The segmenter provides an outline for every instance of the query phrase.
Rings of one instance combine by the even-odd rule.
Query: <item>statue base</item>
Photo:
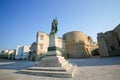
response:
[[[58,46],[57,48],[58,42],[58,36],[57,38],[56,34],[50,34],[49,40],[50,40],[49,48],[48,49],[48,53],[47,53],[45,58],[42,58],[42,59],[39,63],[34,66],[36,67],[32,67],[26,70],[21,70],[22,73],[34,75],[48,76],[61,77],[74,77],[74,73],[77,67],[72,64],[71,64],[65,59],[63,59],[65,58],[61,56],[62,53],[60,52]]]
[[[77,69],[77,66],[74,65],[69,63],[66,59],[63,58],[65,57],[62,57],[60,52],[58,51],[49,51],[45,58],[42,58],[42,59],[39,63],[34,66],[36,67],[31,67],[26,70],[21,70],[20,72],[24,74],[35,75],[44,76],[57,77],[66,78],[70,78],[74,77],[76,69]]]

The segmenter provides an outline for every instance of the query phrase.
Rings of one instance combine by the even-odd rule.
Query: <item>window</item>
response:
[[[40,35],[40,40],[43,40],[44,38],[44,36],[42,35]]]
[[[115,46],[112,46],[110,47],[112,51],[115,51]]]
[[[43,44],[38,44],[40,45],[40,49],[43,49]]]

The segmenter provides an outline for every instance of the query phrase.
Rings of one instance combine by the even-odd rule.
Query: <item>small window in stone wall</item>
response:
[[[40,49],[43,49],[43,44],[38,44],[40,45]]]
[[[113,51],[117,50],[115,48],[115,46],[110,46],[111,50]]]
[[[42,35],[40,35],[40,40],[43,40],[44,38],[44,36]]]

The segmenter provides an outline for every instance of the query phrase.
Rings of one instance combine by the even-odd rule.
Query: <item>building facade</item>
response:
[[[58,37],[58,46],[61,52],[61,54],[62,52],[64,56],[68,58],[87,58],[91,56],[91,51],[95,49],[96,48],[90,48],[94,46],[93,43],[93,41],[90,42],[89,40],[90,40],[88,36],[86,36],[83,32],[77,31],[73,31],[71,32],[65,33],[63,36],[63,38]],[[49,45],[49,35],[45,34],[47,33],[41,32],[37,32],[36,42],[37,48],[36,53],[37,51],[37,55],[39,54],[43,54],[47,53]]]
[[[27,59],[28,60],[29,53],[30,49],[30,45],[26,45],[24,46],[17,46],[16,50],[15,59]]]
[[[97,34],[97,38],[99,47],[100,55],[102,57],[112,56],[116,56],[120,55],[120,23],[116,28],[110,31],[104,32],[106,33],[102,33],[102,32]]]
[[[36,53],[37,55],[36,50],[37,52],[37,46],[36,42],[35,43],[34,41],[30,47],[29,56],[29,60],[35,61],[36,59]]]
[[[15,59],[15,54],[16,50],[10,49],[12,50],[8,50],[4,49],[6,50],[1,50],[0,53],[0,59]]]
[[[37,55],[42,54],[42,55],[47,53],[48,52],[49,42],[49,35],[43,32],[37,32],[36,40],[37,50],[36,51]],[[58,37],[57,41],[58,39],[58,47],[59,47],[61,52],[64,53],[65,53],[65,49],[66,51],[65,47],[65,43],[63,39],[59,37]]]
[[[87,36],[82,32],[78,31],[74,31],[66,33],[63,35],[63,38],[65,41],[66,50],[67,52],[66,51],[67,57],[72,58],[83,58],[90,57],[91,54],[90,49],[90,48]]]
[[[47,49],[49,45],[49,37],[46,33],[42,32],[37,32],[36,41],[37,46],[37,50],[36,51],[37,55],[42,54],[43,54],[47,53]]]

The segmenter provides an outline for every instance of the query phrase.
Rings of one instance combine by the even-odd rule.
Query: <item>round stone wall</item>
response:
[[[63,35],[63,39],[65,40],[66,49],[67,53],[66,53],[69,58],[78,58],[85,57],[89,57],[88,53],[89,55],[89,52],[86,46],[87,44],[88,46],[88,39],[86,35],[82,32],[78,31],[73,31],[71,32],[66,33]]]
[[[77,43],[83,41],[85,41],[83,42],[87,44],[88,42],[87,36],[82,32],[78,31],[73,31],[71,32],[65,33],[63,36],[63,37],[65,40],[66,44],[73,43]]]

